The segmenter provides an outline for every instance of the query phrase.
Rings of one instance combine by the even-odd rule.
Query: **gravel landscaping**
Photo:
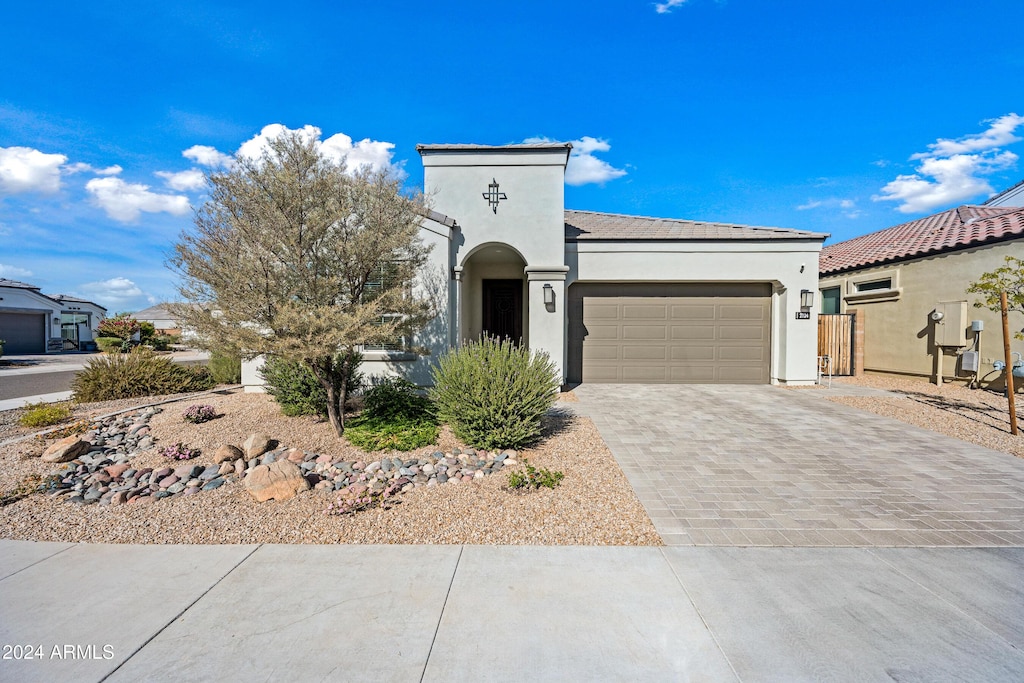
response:
[[[971,390],[958,383],[948,383],[938,386],[925,380],[901,376],[868,374],[861,377],[844,377],[836,380],[836,385],[855,385],[887,390],[898,396],[828,396],[828,400],[854,407],[989,448],[1024,458],[1024,395],[1017,393],[1018,428],[1021,433],[1016,436],[1010,434],[1007,396],[1003,394],[980,389]]]
[[[111,486],[150,468],[163,482],[177,476],[173,494],[166,488],[130,504],[128,491],[113,504],[73,504],[71,490],[60,496],[36,494],[0,508],[0,537],[27,540],[135,543],[371,543],[602,545],[661,545],[656,530],[590,420],[555,410],[545,421],[545,439],[536,447],[512,455],[516,465],[501,467],[501,454],[465,456],[466,446],[443,428],[437,445],[405,454],[364,453],[337,438],[329,424],[309,417],[286,418],[266,395],[230,391],[208,393],[169,403],[146,415],[143,434],[155,440],[153,446],[125,460],[131,470],[117,463],[113,482],[102,472],[99,483]],[[212,456],[222,444],[242,445],[252,433],[263,433],[278,443],[278,454],[291,447],[306,452],[306,471],[341,476],[346,474],[329,463],[360,463],[371,473],[386,455],[394,475],[409,478],[389,509],[377,508],[344,515],[328,515],[325,511],[338,496],[324,484],[283,502],[271,500],[259,504],[241,482],[242,471],[217,477]],[[90,455],[68,466],[42,462],[42,451],[55,441],[32,438],[0,446],[0,491],[11,491],[26,475],[59,472],[76,481],[96,483],[98,467],[89,468]],[[507,471],[522,470],[524,457],[534,466],[565,472],[560,487],[526,492],[509,491]],[[76,406],[74,419],[90,418],[152,401],[137,400]],[[202,451],[197,459],[176,462],[160,455],[159,448],[178,442]],[[212,405],[221,417],[190,425],[182,419],[187,407],[197,403]],[[19,411],[0,412],[0,443],[30,432],[15,425]],[[478,456],[484,474],[439,478],[447,463],[449,473],[471,471]],[[122,420],[125,431],[142,424],[142,417]],[[208,490],[206,484],[219,478],[224,480]],[[295,451],[295,460],[302,466],[303,454]],[[437,462],[436,451],[449,460]],[[418,468],[413,459],[427,464]]]

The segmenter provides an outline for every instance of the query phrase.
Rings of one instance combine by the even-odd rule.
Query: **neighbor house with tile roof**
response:
[[[1002,386],[991,363],[1003,357],[1000,314],[972,305],[978,298],[965,289],[982,274],[1003,266],[1006,255],[1024,258],[1024,208],[990,204],[964,205],[823,248],[819,261],[819,285],[823,314],[855,314],[863,333],[863,370],[896,373],[926,377],[969,378],[974,373],[963,368],[963,351],[979,351],[980,364],[978,376],[984,385]],[[1024,320],[1010,320],[1014,329],[1020,329]],[[932,312],[941,312],[941,319],[935,321]],[[1024,351],[1017,341],[1013,350]]]
[[[441,300],[441,314],[413,339],[364,350],[362,371],[369,376],[401,375],[421,385],[431,384],[430,368],[448,348],[485,336],[508,337],[550,355],[565,382],[721,383],[810,384],[816,380],[815,304],[809,300],[818,286],[815,265],[826,234],[808,231],[570,210],[564,206],[564,174],[572,146],[561,142],[502,146],[460,145],[419,145],[426,193],[432,205],[422,224],[421,239],[431,246],[431,289]],[[256,388],[258,360],[243,367],[243,382]],[[430,355],[418,356],[404,351],[411,346],[430,348]]]

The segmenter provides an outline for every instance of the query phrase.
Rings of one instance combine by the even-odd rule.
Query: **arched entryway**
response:
[[[529,344],[529,315],[527,286],[524,271],[527,264],[517,250],[503,243],[489,243],[476,248],[463,262],[460,271],[460,339],[465,340],[479,339],[482,335],[495,336]]]

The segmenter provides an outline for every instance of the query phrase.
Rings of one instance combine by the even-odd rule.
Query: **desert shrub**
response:
[[[201,454],[201,450],[191,448],[181,442],[178,442],[170,446],[165,447],[159,450],[160,455],[177,460],[184,460],[196,458]]]
[[[24,406],[22,414],[19,418],[19,425],[27,427],[43,427],[57,424],[71,417],[71,409],[65,404],[60,403],[50,404],[41,402]]]
[[[543,468],[539,469],[533,466],[524,458],[524,471],[511,471],[508,476],[508,485],[510,489],[538,489],[542,487],[553,489],[559,485],[564,477],[564,473],[557,471],[553,472]]]
[[[102,336],[95,339],[98,348],[102,351],[108,353],[119,352],[122,344],[124,340],[118,337],[104,337]]]
[[[216,410],[212,405],[197,405],[190,405],[183,415],[183,420],[188,423],[197,424],[203,423],[214,419],[218,416]]]
[[[215,384],[209,371],[205,367],[174,364],[167,356],[157,356],[150,350],[143,347],[138,347],[125,354],[109,354],[90,360],[87,366],[75,376],[70,384],[75,402],[88,402],[121,399],[141,396],[185,393],[211,389]]]
[[[327,416],[327,396],[324,388],[306,365],[298,361],[292,361],[269,356],[259,372],[266,382],[266,389],[281,407],[284,414],[288,416],[311,415]],[[349,377],[347,393],[351,397],[358,392],[362,384],[362,376],[358,369],[363,357],[357,352],[351,351],[351,373]],[[340,378],[335,378],[335,385],[340,387]]]
[[[231,353],[220,351],[213,351],[207,365],[215,381],[219,384],[237,384],[241,382],[241,358]]]
[[[520,448],[536,441],[541,435],[541,418],[555,401],[560,383],[559,375],[553,363],[544,352],[534,352],[509,340],[484,339],[468,343],[442,356],[433,371],[434,387],[430,393],[440,420],[449,424],[457,437],[478,448]]]

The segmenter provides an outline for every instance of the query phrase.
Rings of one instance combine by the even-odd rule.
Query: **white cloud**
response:
[[[1013,152],[1001,150],[1004,146],[1021,141],[1014,133],[1017,128],[1024,125],[1024,117],[1011,113],[994,120],[986,131],[953,139],[940,139],[928,146],[929,151],[913,154],[910,159],[920,162],[912,174],[901,174],[881,188],[880,194],[872,196],[873,201],[899,201],[897,208],[901,213],[924,213],[983,195],[995,192],[984,176],[1016,166],[1018,156]]]
[[[27,278],[33,276],[33,272],[29,270],[11,265],[0,263],[0,277],[10,279]]]
[[[915,174],[900,175],[881,189],[882,194],[871,197],[876,201],[896,201],[901,202],[897,208],[902,213],[924,213],[985,194],[991,194],[995,191],[982,176],[1014,166],[1018,158],[1016,154],[1006,151],[993,154],[957,154],[947,158],[926,158],[918,167]]]
[[[797,206],[796,209],[801,211],[819,209],[838,209],[846,218],[854,219],[862,215],[862,211],[856,207],[856,200],[845,198],[828,198],[821,200],[809,200],[804,204]]]
[[[140,297],[145,296],[142,290],[132,281],[123,277],[115,277],[108,280],[83,284],[80,288],[81,293],[77,295],[99,303],[111,310],[129,308]]]
[[[1024,124],[1024,116],[1018,116],[1014,112],[991,121],[989,129],[979,134],[968,135],[954,140],[940,138],[936,143],[928,145],[929,151],[912,155],[910,159],[914,160],[944,157],[999,148],[1023,140],[1014,134],[1015,129]]]
[[[24,147],[0,148],[0,194],[14,194],[32,192],[51,194],[61,190],[60,168],[67,160],[67,156],[60,154],[47,154],[35,149]]]
[[[337,133],[321,143],[321,149],[327,157],[339,163],[344,159],[350,172],[366,167],[374,171],[393,169],[391,162],[395,145],[389,142],[375,141],[365,138],[353,144],[352,138],[342,133]]]
[[[368,168],[373,171],[386,170],[399,171],[399,168],[391,163],[394,147],[393,143],[371,140],[367,138],[354,143],[351,137],[343,133],[338,133],[325,140],[320,140],[322,133],[320,128],[310,125],[306,125],[299,129],[290,129],[280,123],[265,125],[260,133],[241,145],[238,151],[239,156],[251,159],[258,159],[268,147],[269,142],[286,133],[296,133],[306,140],[314,140],[325,157],[337,163],[345,162],[350,173],[362,168]]]
[[[660,14],[665,14],[669,13],[674,9],[684,4],[688,0],[668,0],[663,3],[655,3],[655,11]]]
[[[66,174],[74,174],[82,172],[87,172],[102,176],[119,175],[124,169],[119,165],[113,165],[106,168],[96,168],[87,163],[81,162],[75,162],[77,163],[65,165],[62,169]]]
[[[187,196],[152,193],[147,185],[126,182],[119,178],[108,177],[104,178],[95,178],[86,183],[86,189],[93,197],[95,204],[102,208],[110,217],[123,222],[135,222],[142,212],[154,213],[165,212],[175,215],[184,215],[190,211],[189,201]]]
[[[204,188],[206,184],[205,179],[205,175],[201,170],[193,168],[185,171],[177,172],[156,171],[155,175],[164,179],[166,185],[175,190],[184,192],[198,190]]]
[[[233,163],[233,157],[223,153],[211,146],[195,145],[185,150],[181,153],[185,158],[189,159],[200,165],[212,168],[225,167],[230,167]]]
[[[579,139],[571,141],[572,147],[566,169],[565,176],[565,183],[574,186],[579,186],[587,184],[603,184],[608,181],[624,176],[628,173],[623,169],[614,168],[611,164],[594,156],[594,152],[606,152],[610,150],[610,145],[606,140],[585,136]],[[543,137],[526,138],[525,143],[555,142],[549,138]]]

